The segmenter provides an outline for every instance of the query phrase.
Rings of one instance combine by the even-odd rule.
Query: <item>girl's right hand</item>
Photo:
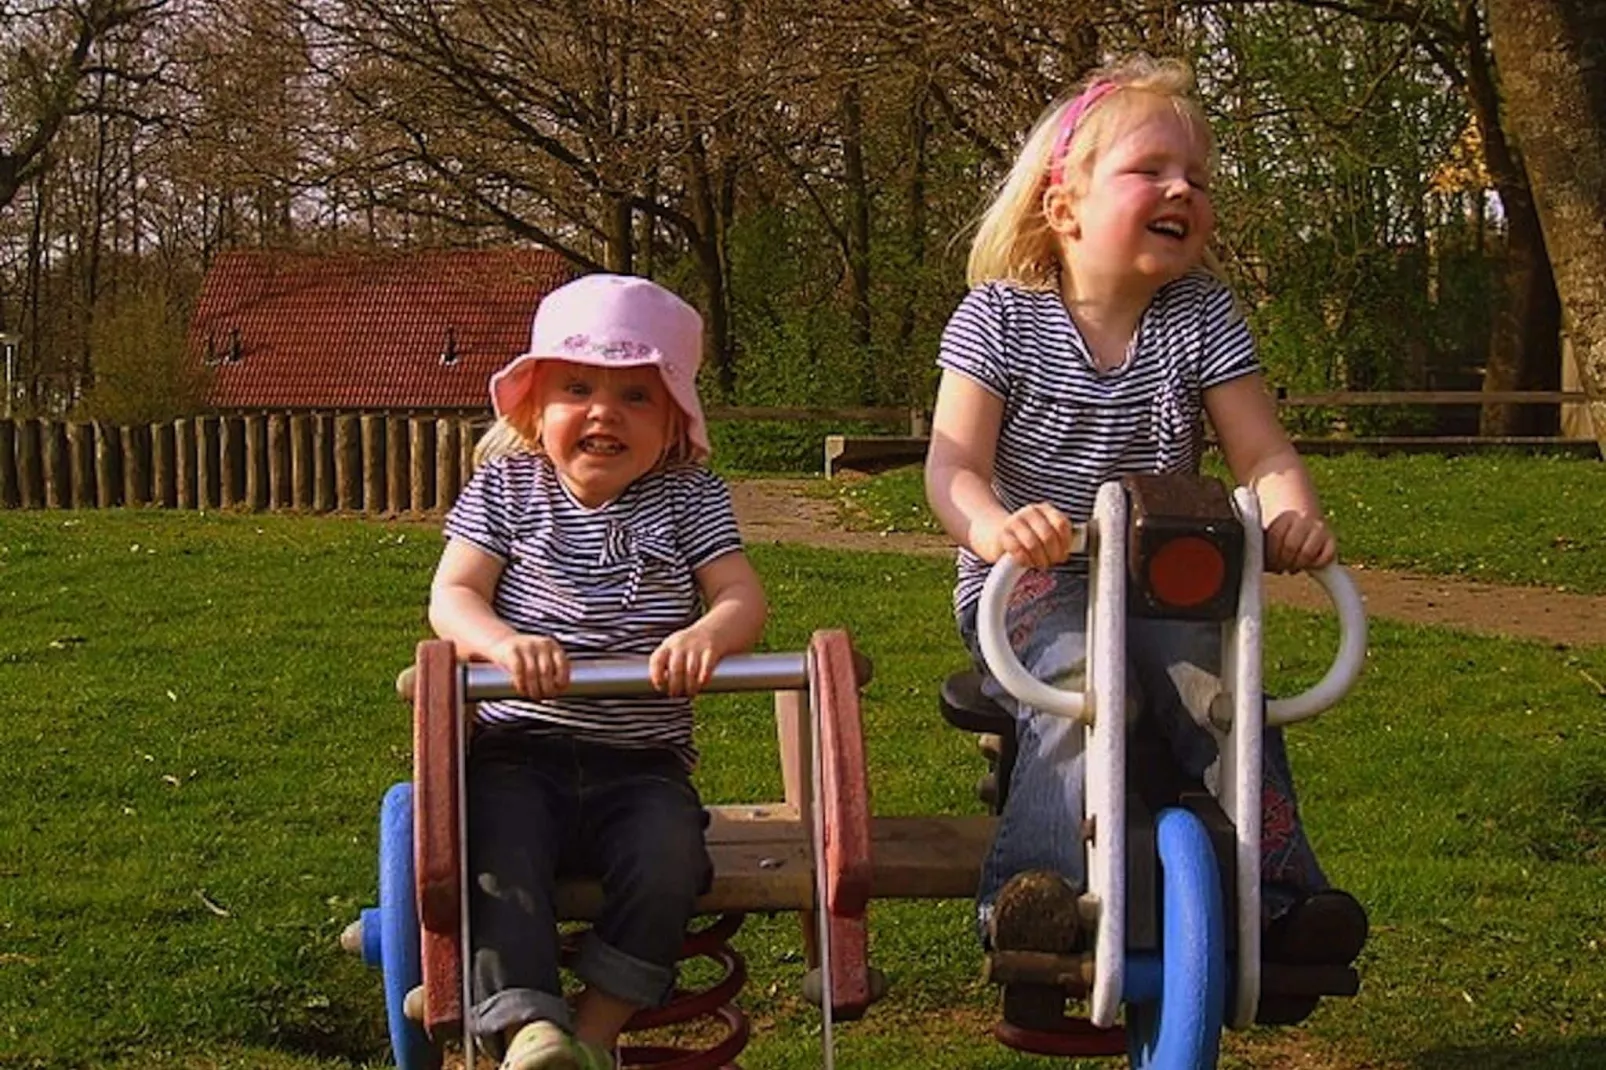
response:
[[[1045,569],[1069,559],[1074,543],[1074,525],[1060,510],[1048,503],[1034,503],[1018,510],[1008,516],[990,536],[979,540],[978,552],[989,562],[995,562],[1007,554],[1023,567]]]
[[[508,672],[516,689],[530,698],[539,700],[557,697],[569,685],[569,660],[560,645],[554,640],[545,636],[514,634],[499,641],[487,651],[487,655],[494,664]]]

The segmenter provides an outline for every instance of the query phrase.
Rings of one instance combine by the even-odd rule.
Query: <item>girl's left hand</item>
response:
[[[1272,572],[1295,572],[1320,568],[1333,562],[1336,557],[1336,541],[1330,530],[1322,519],[1286,510],[1274,518],[1265,528],[1265,568]]]
[[[675,633],[666,638],[651,655],[649,661],[649,677],[654,687],[661,692],[676,697],[690,697],[696,695],[707,683],[720,658],[711,640],[704,632],[694,626]]]

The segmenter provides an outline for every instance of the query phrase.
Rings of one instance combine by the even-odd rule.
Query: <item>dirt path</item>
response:
[[[1371,616],[1410,623],[1460,628],[1472,632],[1568,645],[1606,645],[1606,596],[1588,596],[1532,587],[1515,587],[1359,567],[1351,569]],[[927,535],[844,531],[838,525],[835,504],[807,496],[805,489],[810,481],[803,479],[736,480],[731,489],[744,536],[750,543],[798,543],[845,550],[897,552],[949,556],[953,551],[947,539]],[[1267,576],[1267,596],[1272,602],[1304,608],[1323,608],[1328,602],[1320,588],[1304,576]]]

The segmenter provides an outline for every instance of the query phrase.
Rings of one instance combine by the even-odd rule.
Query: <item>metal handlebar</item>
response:
[[[721,660],[701,693],[722,692],[804,690],[808,685],[806,652],[735,654]],[[563,692],[565,697],[629,697],[659,694],[650,681],[646,656],[578,660],[571,663],[569,687]],[[484,662],[470,662],[460,666],[464,679],[462,697],[468,702],[521,698],[506,670]],[[407,702],[412,700],[415,670],[410,666],[399,674],[396,684],[398,695]],[[855,672],[861,685],[871,677],[868,659],[854,651]]]

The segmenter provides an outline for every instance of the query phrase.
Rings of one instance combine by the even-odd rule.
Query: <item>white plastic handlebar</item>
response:
[[[1022,704],[1077,720],[1085,720],[1086,703],[1084,694],[1055,688],[1036,679],[1025,669],[1009,643],[1006,616],[1010,594],[1024,569],[1006,554],[993,566],[985,582],[978,606],[978,640],[987,666],[999,683]]]
[[[1367,636],[1367,622],[1362,601],[1354,582],[1342,567],[1333,564],[1311,572],[1311,577],[1321,584],[1331,599],[1337,613],[1340,635],[1340,647],[1333,663],[1323,678],[1307,691],[1288,698],[1270,700],[1267,704],[1267,724],[1273,726],[1286,725],[1315,715],[1335,705],[1353,686],[1364,666]]]

